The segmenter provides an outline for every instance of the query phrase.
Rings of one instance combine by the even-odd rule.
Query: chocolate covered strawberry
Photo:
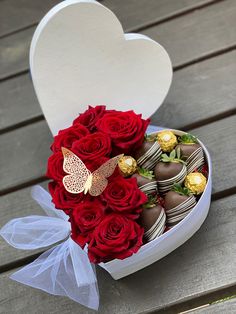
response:
[[[150,194],[157,193],[157,182],[153,173],[154,172],[143,168],[138,168],[137,172],[131,176],[134,177],[137,179],[137,183],[139,187],[142,191],[148,195]]]
[[[165,208],[167,211],[172,209],[183,203],[190,198],[191,198],[192,194],[190,190],[188,188],[184,187],[183,187],[179,184],[174,184],[172,190],[167,193],[164,198],[164,204]]]
[[[167,223],[169,226],[177,224],[179,222],[187,216],[191,210],[195,207],[196,203],[196,199],[195,197],[188,188],[184,187],[183,187],[179,184],[174,184],[171,191],[170,191],[165,195],[164,202],[166,211],[167,219]]]
[[[198,141],[196,137],[190,134],[184,134],[179,138],[179,142],[180,142],[176,147],[177,150],[179,148],[181,152],[181,157],[183,160],[187,160],[192,154],[194,152],[199,148],[201,147],[199,143],[198,145]]]
[[[180,155],[180,149],[176,149],[178,150],[174,150],[169,154],[171,155],[163,154],[161,157],[161,161],[156,164],[154,172],[158,183],[158,187],[160,192],[164,193],[170,190],[172,187],[174,183],[182,183],[184,180],[187,173],[185,162],[181,159]]]
[[[163,208],[159,203],[158,205],[157,198],[155,197],[149,197],[149,201],[144,205],[143,206],[143,210],[140,217],[140,222],[141,224],[144,228],[145,232],[144,236],[147,241],[150,241],[162,234],[165,228],[166,216],[165,212]]]
[[[137,160],[138,166],[149,170],[153,170],[153,169],[160,158],[162,153],[159,143],[156,141],[155,137],[151,136],[146,136],[144,141],[141,147],[139,148],[135,154],[135,159]]]

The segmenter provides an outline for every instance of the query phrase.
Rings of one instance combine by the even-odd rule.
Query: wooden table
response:
[[[187,130],[200,137],[209,149],[213,160],[213,200],[208,218],[200,229],[188,242],[171,254],[147,268],[116,282],[103,269],[98,269],[98,278],[101,296],[101,304],[99,313],[107,314],[120,313],[152,313],[156,312],[177,313],[195,308],[223,298],[236,295],[236,142],[235,138],[236,132],[236,0],[219,1],[209,0],[106,0],[101,1],[114,11],[120,19],[126,31],[140,32],[149,36],[161,43],[170,54],[174,67],[174,79],[169,93],[163,105],[152,118],[152,123]],[[1,176],[0,185],[1,193],[0,224],[4,225],[11,218],[33,214],[41,214],[41,209],[30,199],[30,187],[37,182],[46,185],[44,174],[52,138],[34,93],[28,70],[28,54],[31,37],[39,20],[58,0],[0,0],[0,74],[1,116],[0,120],[1,140]],[[13,282],[7,277],[18,268],[34,260],[39,252],[22,251],[11,248],[0,238],[0,313],[89,313],[93,312],[68,299],[52,296],[38,290]],[[236,313],[236,298],[229,298],[206,307],[199,308],[193,313]]]

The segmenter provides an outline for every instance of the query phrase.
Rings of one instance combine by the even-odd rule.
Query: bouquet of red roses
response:
[[[141,115],[137,115],[132,111],[123,112],[114,110],[106,110],[106,106],[91,107],[75,119],[72,126],[60,131],[54,139],[51,149],[53,153],[48,160],[47,176],[54,180],[49,185],[49,190],[56,208],[63,210],[69,217],[71,225],[71,238],[83,248],[88,243],[88,255],[92,263],[105,262],[115,258],[123,259],[137,252],[142,245],[144,229],[137,221],[142,210],[142,205],[147,202],[147,195],[139,189],[135,178],[124,178],[117,168],[108,179],[108,183],[104,191],[99,196],[93,196],[88,193],[81,192],[75,194],[68,192],[63,184],[63,178],[67,174],[63,169],[63,159],[62,147],[70,150],[80,159],[91,173],[97,170],[111,158],[119,154],[133,155],[142,144],[147,127],[150,121],[142,119]]]

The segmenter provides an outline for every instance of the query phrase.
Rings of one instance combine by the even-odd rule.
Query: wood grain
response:
[[[173,82],[168,95],[162,106],[158,110],[152,117],[152,124],[170,126],[174,128],[181,128],[200,121],[204,119],[208,119],[229,110],[236,109],[235,101],[236,95],[235,83],[236,69],[236,50],[185,68],[174,73]],[[27,120],[36,118],[42,115],[41,109],[36,98],[33,88],[31,80],[28,74],[5,81],[0,84],[0,93],[2,96],[0,99],[1,112],[0,121],[0,130],[11,127],[16,124],[22,123]]]
[[[8,0],[0,2],[0,36],[2,36],[26,27],[33,24],[38,22],[49,9],[56,4],[60,2],[60,0],[45,0],[41,1],[23,0]]]
[[[217,50],[221,50],[236,43],[236,33],[233,25],[235,25],[236,7],[236,1],[232,0],[227,1],[222,1],[212,6],[207,7],[201,10],[197,10],[192,13],[159,25],[155,26],[144,31],[142,33],[149,36],[163,45],[168,52],[174,66],[177,67],[183,64],[200,58]]]
[[[0,39],[1,48],[0,57],[0,80],[4,79],[8,77],[22,72],[28,70],[29,64],[29,52],[30,44],[35,28],[33,27],[26,30],[17,33],[7,37]]]
[[[191,239],[178,249],[163,259],[144,269],[118,281],[114,281],[105,271],[99,268],[97,272],[101,298],[101,303],[99,313],[107,314],[114,313],[118,314],[133,313],[131,314],[153,311],[207,294],[217,289],[221,289],[227,286],[234,285],[236,281],[236,269],[234,261],[236,257],[236,217],[235,213],[236,207],[236,196],[232,196],[224,199],[213,202],[207,219],[201,228]],[[24,311],[28,314],[35,313],[40,308],[43,313],[95,313],[67,299],[52,296],[39,291],[19,284],[9,280],[8,275],[13,271],[0,275],[0,306],[2,306],[2,313],[12,313]]]
[[[235,51],[216,57],[175,72],[173,78],[173,82],[167,97],[163,104],[152,117],[152,123],[158,125],[162,125],[174,128],[185,128],[189,125],[200,122],[202,120],[209,119],[226,111],[236,109],[235,99],[236,99],[235,79],[236,71],[236,51]]]
[[[201,139],[209,149],[213,162],[213,193],[221,192],[236,186],[235,157],[236,143],[234,139],[236,120],[236,115],[221,119],[231,112],[236,113],[235,97],[236,51],[232,51],[190,66],[187,65],[224,51],[232,50],[236,43],[235,22],[236,4],[234,0],[217,1],[213,0],[131,0],[127,1],[103,0],[103,4],[114,10],[126,30],[145,29],[141,32],[160,42],[168,51],[176,68],[186,67],[175,72],[173,84],[163,105],[152,118],[153,123],[175,128],[187,128]],[[97,269],[101,296],[101,304],[99,312],[105,314],[148,313],[206,296],[216,291],[222,291],[236,285],[236,215],[236,194],[213,202],[207,219],[199,231],[183,246],[158,262],[126,278],[115,281],[102,269]],[[35,24],[49,8],[59,1],[55,0],[34,1],[26,0],[0,0],[0,38],[1,51],[0,56],[0,104],[1,108],[0,129],[4,131],[23,125],[27,121],[33,121],[42,115],[34,93],[30,76],[24,73],[28,71],[28,56],[29,46],[35,27],[30,25]],[[47,159],[50,153],[49,148],[52,138],[44,120],[3,134],[0,141],[2,150],[0,190],[7,193],[26,184],[31,184],[45,173]],[[24,312],[28,314],[49,313],[95,313],[67,299],[52,296],[9,280],[8,276],[13,270],[0,274],[0,314]],[[42,214],[41,210],[30,197],[30,188],[21,189],[2,196],[0,200],[0,227],[13,218],[34,214]],[[16,267],[32,258],[36,252],[16,250],[0,239],[0,271]],[[192,313],[236,313],[236,298],[198,310]],[[193,125],[220,118],[221,120],[193,129]]]
[[[149,28],[142,32],[147,35],[156,40],[166,48],[172,59],[174,67],[179,65],[201,57],[219,49],[234,45],[236,42],[236,33],[234,30],[234,26],[236,7],[236,2],[233,0],[227,0],[205,8],[200,10],[197,10],[180,18]],[[19,73],[28,69],[28,51],[31,38],[35,28],[34,27],[7,37],[1,39],[2,51],[0,57],[0,79],[6,78],[15,73]]]
[[[152,20],[158,21],[174,15],[179,14],[185,11],[196,8],[200,5],[206,4],[214,2],[213,0],[180,0],[176,1],[170,0],[143,0],[139,1],[131,0],[123,2],[111,0],[106,0],[102,3],[111,9],[116,14],[120,17],[121,21],[125,28],[131,28],[139,26],[151,21]],[[49,9],[61,1],[59,0],[46,0],[42,1],[22,0],[14,1],[16,0],[9,0],[5,1],[2,1],[0,5],[0,36],[5,36],[10,33],[15,32],[38,22]]]
[[[190,130],[190,133],[195,134],[198,138],[202,140],[207,147],[210,153],[212,161],[213,173],[213,193],[229,189],[236,186],[236,172],[232,170],[236,161],[233,156],[236,149],[236,141],[232,140],[231,142],[229,139],[229,134],[235,134],[236,127],[236,115],[213,123],[211,123],[205,126]],[[231,156],[228,158],[224,156]]]
[[[236,312],[236,298],[233,298],[233,299],[225,301],[220,302],[201,309],[195,310],[188,313],[190,314],[223,314],[221,313],[230,314],[235,314]]]
[[[46,170],[47,160],[50,154],[49,148],[52,141],[52,137],[45,120],[37,123],[6,133],[1,136],[0,144],[4,149],[6,158],[1,158],[0,167],[2,169],[0,187],[0,191],[12,188],[18,185],[38,178],[43,176]],[[218,192],[235,186],[236,178],[236,172],[232,170],[236,162],[236,156],[234,153],[236,150],[236,141],[229,140],[229,134],[235,134],[236,115],[190,131],[197,135],[205,144],[209,149],[212,156],[213,168],[218,170],[213,173],[213,184],[214,192]],[[224,158],[226,153],[231,158]],[[189,113],[186,110],[186,118]],[[167,120],[165,125],[168,125]]]
[[[14,78],[4,81],[0,85],[0,96],[1,94],[0,103],[1,110],[0,121],[0,130],[8,128],[14,125],[18,125],[30,119],[38,117],[43,114],[36,97],[30,76],[26,74],[19,77]]]
[[[140,27],[144,27],[148,24],[153,23],[157,23],[169,18],[187,11],[196,9],[200,6],[212,3],[216,1],[206,0],[180,0],[176,1],[170,0],[138,0],[140,1],[132,0],[127,1],[107,0],[103,0],[102,4],[106,6],[114,12],[119,18],[123,27],[127,31],[134,31]]]
[[[52,142],[52,137],[45,121],[42,121],[16,130],[2,135],[0,140],[1,146],[4,152],[0,161],[1,175],[0,189],[7,188],[30,181],[42,176],[46,173],[47,159],[50,155],[50,145]]]

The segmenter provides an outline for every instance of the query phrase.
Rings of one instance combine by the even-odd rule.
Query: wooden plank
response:
[[[28,181],[34,180],[42,176],[46,170],[47,159],[50,154],[49,148],[52,141],[52,137],[47,126],[45,121],[42,121],[16,130],[2,135],[0,144],[4,149],[6,158],[2,158],[0,162],[0,168],[2,169],[0,186],[0,190],[10,189],[19,184],[22,184]],[[234,153],[236,150],[236,143],[233,139],[229,140],[229,134],[235,134],[236,115],[190,131],[197,135],[207,146],[212,156],[213,167],[218,170],[214,172],[213,177],[214,192],[219,192],[234,187],[236,180],[236,172],[232,170],[236,162],[236,156]],[[226,159],[225,154],[230,157]]]
[[[150,312],[183,302],[235,284],[236,280],[236,269],[234,261],[236,257],[236,218],[235,214],[236,206],[236,195],[212,202],[212,204],[208,218],[198,232],[187,242],[178,249],[166,257],[150,266],[136,273],[117,281],[113,280],[104,270],[99,269],[97,270],[101,301],[100,309],[98,313],[108,314],[113,313],[117,314]],[[14,313],[23,311],[30,314],[35,313],[35,309],[42,309],[46,313],[58,313],[62,311],[65,313],[95,313],[65,298],[55,297],[17,283],[9,280],[8,275],[13,271],[0,275],[0,303],[2,307],[2,313]]]
[[[153,124],[170,126],[174,128],[184,127],[188,125],[214,116],[236,108],[235,104],[236,92],[235,86],[236,66],[236,50],[188,67],[174,73],[172,86],[166,100],[156,113],[152,118]],[[42,113],[34,92],[31,80],[28,74],[5,81],[0,84],[0,93],[2,96],[0,100],[1,111],[0,124],[0,130],[4,129],[31,119],[39,117]],[[178,113],[178,119],[175,117]]]
[[[103,0],[102,4],[106,6],[114,12],[119,18],[122,24],[123,28],[129,31],[137,30],[135,29],[146,26],[148,24],[156,22],[157,23],[190,10],[194,10],[200,6],[213,3],[215,1],[203,0],[180,0],[176,1],[170,0],[141,0],[137,1],[135,0],[124,1],[110,0]]]
[[[0,36],[6,35],[6,34],[17,31],[19,29],[21,29],[38,22],[51,7],[60,2],[60,0],[46,0],[42,1],[22,0],[9,0],[5,1],[1,1],[0,6]]]
[[[0,122],[0,130],[8,128],[14,125],[17,125],[23,123],[28,120],[33,118],[34,119],[43,114],[37,100],[31,80],[29,74],[24,74],[19,77],[13,78],[9,80],[3,81],[0,85],[0,93],[1,97],[0,102],[1,111]]]
[[[236,50],[188,67],[174,73],[173,82],[167,97],[162,105],[152,117],[152,123],[156,125],[163,125],[175,128],[186,128],[186,126],[196,123],[202,120],[211,118],[224,112],[229,110],[236,109],[235,101],[236,95],[235,83],[236,69]]]
[[[234,31],[235,22],[236,2],[233,0],[227,0],[191,13],[184,16],[148,29],[141,32],[157,40],[166,48],[172,58],[175,67],[183,63],[189,62],[190,60],[199,58],[212,52],[235,44],[236,40],[236,34]],[[2,51],[0,58],[0,79],[28,69],[28,53],[29,43],[35,28],[31,28],[8,37],[1,39]]]
[[[5,189],[33,180],[42,176],[46,173],[47,159],[50,154],[50,145],[52,141],[52,136],[45,121],[35,123],[25,127],[20,128],[15,131],[9,132],[1,136],[1,147],[4,152],[0,161],[0,166],[2,170],[1,177],[0,189]]]
[[[141,33],[149,36],[163,45],[168,52],[175,67],[203,57],[217,50],[222,50],[231,45],[235,45],[236,41],[235,23],[236,9],[236,1],[232,0],[227,1],[222,1],[214,5],[201,10],[197,10],[192,13],[159,25],[149,28]]]
[[[232,140],[233,141],[229,140],[229,134],[235,134],[236,115],[227,118],[205,126],[190,130],[190,133],[192,133],[199,137],[207,147],[210,153],[212,159],[213,175],[213,194],[230,188],[235,187],[236,177],[236,172],[232,170],[236,161],[236,156],[233,162],[234,157],[232,155],[236,150],[236,141]],[[225,156],[231,156],[228,158]]]
[[[10,76],[14,75],[23,71],[27,71],[29,64],[28,58],[29,60],[29,52],[30,44],[35,28],[33,27],[26,30],[17,33],[7,37],[0,39],[1,46],[0,61],[0,80]]]
[[[192,311],[188,313],[197,314],[220,314],[224,313],[229,314],[235,314],[236,312],[236,298],[235,298],[228,300],[210,305],[210,306],[201,309],[197,309],[193,311]]]
[[[7,195],[1,197],[0,202],[0,218],[1,224],[0,228],[13,218],[16,218],[31,215],[44,215],[44,211],[40,207],[31,197],[30,193],[31,187],[30,188],[26,188]],[[1,250],[0,259],[0,268],[8,264],[20,259],[31,255],[37,252],[34,251],[17,250],[10,246],[0,237],[0,246]],[[47,182],[43,182],[45,183],[39,184],[47,189]]]
[[[171,16],[182,13],[184,11],[193,9],[199,6],[214,2],[214,0],[181,0],[177,1],[169,0],[142,0],[138,2],[134,0],[130,0],[126,2],[122,3],[118,1],[104,0],[103,4],[108,7],[120,17],[121,21],[125,28],[133,28],[147,23],[153,20],[159,21]],[[60,2],[60,0],[46,0],[42,1],[20,0],[17,1],[13,0],[9,0],[0,2],[0,36],[2,36],[26,27],[38,22],[50,8]]]

